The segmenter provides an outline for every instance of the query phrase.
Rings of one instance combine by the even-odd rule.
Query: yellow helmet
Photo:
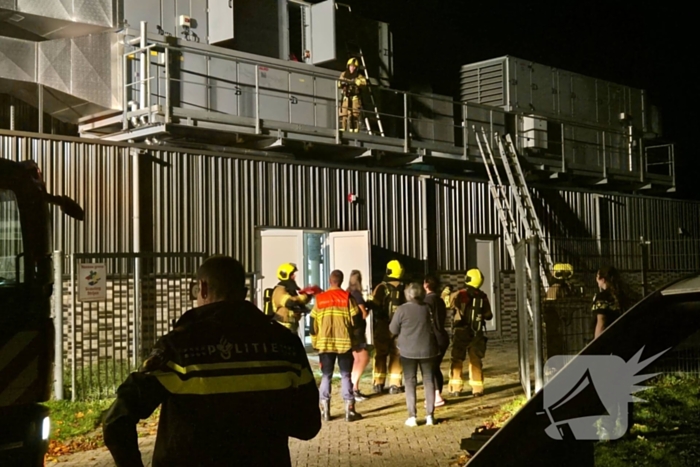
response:
[[[277,271],[277,278],[282,281],[290,279],[293,274],[298,271],[297,266],[293,263],[285,263],[280,265]]]
[[[404,270],[402,264],[397,260],[393,260],[387,263],[386,273],[387,277],[397,279],[401,279],[403,275]]]
[[[465,282],[467,286],[470,286],[478,289],[482,286],[483,282],[483,275],[479,269],[475,268],[468,271],[465,276]]]
[[[561,279],[565,280],[570,278],[573,276],[574,270],[572,265],[567,263],[556,263],[553,267],[553,277],[557,279]]]
[[[356,69],[359,65],[358,59],[353,57],[348,60],[346,65],[347,67],[351,66],[351,65],[356,67]]]

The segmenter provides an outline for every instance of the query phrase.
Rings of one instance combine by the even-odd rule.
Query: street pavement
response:
[[[503,404],[523,393],[518,381],[517,348],[515,344],[490,343],[484,363],[485,381],[485,396],[477,399],[471,398],[468,386],[466,393],[456,399],[445,396],[448,404],[435,410],[437,425],[425,427],[424,394],[419,380],[418,395],[418,427],[410,428],[404,425],[407,415],[404,394],[394,395],[382,394],[356,404],[357,411],[365,417],[361,421],[350,423],[345,422],[342,401],[339,396],[332,399],[331,410],[332,420],[324,425],[319,434],[309,442],[291,439],[289,443],[293,466],[403,466],[451,466],[464,465],[466,453],[459,448],[460,440],[468,436]],[[59,457],[56,463],[47,463],[61,467],[80,466],[111,467],[115,465],[105,447],[95,450]],[[139,442],[145,466],[149,467],[156,436],[143,436]],[[360,389],[366,393],[370,392],[371,382],[370,367],[363,378]],[[448,375],[449,353],[443,364],[443,374]],[[313,368],[317,370],[319,361],[313,356],[309,356]],[[339,392],[336,385],[334,395]]]

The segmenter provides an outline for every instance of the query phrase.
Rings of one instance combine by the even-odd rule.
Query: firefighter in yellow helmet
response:
[[[346,70],[342,72],[338,81],[338,86],[342,91],[343,94],[340,111],[341,123],[340,127],[341,131],[359,132],[360,117],[361,109],[361,88],[367,85],[366,79],[359,71],[357,58],[350,58],[347,63]]]
[[[299,322],[302,316],[307,310],[305,305],[310,301],[311,294],[300,293],[300,289],[295,281],[295,277],[298,270],[295,264],[291,263],[285,263],[280,265],[277,271],[277,277],[280,282],[276,285],[271,294],[271,313],[274,319],[294,333],[298,332]]]
[[[389,388],[389,394],[397,394],[401,392],[403,375],[399,351],[397,347],[396,338],[389,332],[389,326],[395,310],[405,302],[403,277],[404,273],[403,267],[399,261],[393,260],[388,263],[384,280],[374,289],[372,301],[374,349],[373,370],[373,392],[379,394],[384,390],[388,370]],[[387,369],[387,356],[389,364]]]
[[[472,388],[473,397],[483,396],[484,380],[482,370],[482,360],[485,356],[487,339],[485,335],[486,320],[492,319],[493,315],[488,298],[484,292],[479,289],[483,283],[483,275],[479,269],[470,269],[465,276],[465,288],[452,293],[449,288],[444,289],[442,295],[448,309],[453,309],[454,313],[450,379],[449,380],[449,393],[453,396],[458,396],[464,387],[463,374],[463,363],[468,354],[469,368],[469,384]]]

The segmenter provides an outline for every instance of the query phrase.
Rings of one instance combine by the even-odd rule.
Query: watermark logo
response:
[[[550,424],[545,431],[550,438],[558,440],[585,440],[620,439],[628,431],[628,403],[645,401],[632,395],[649,387],[636,385],[655,376],[659,373],[639,375],[637,374],[670,349],[665,350],[645,360],[640,362],[644,347],[627,362],[615,355],[588,356],[555,356],[548,360],[546,366],[550,368],[561,369],[568,364],[567,368],[550,381],[543,389],[544,412],[539,413],[549,418]]]

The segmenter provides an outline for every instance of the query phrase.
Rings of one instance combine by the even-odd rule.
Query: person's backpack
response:
[[[396,309],[405,302],[404,297],[404,285],[402,284],[395,286],[387,282],[383,285],[385,285],[385,296],[383,304],[383,308],[387,314],[390,321]]]
[[[263,311],[265,315],[271,317],[275,315],[275,311],[272,299],[274,288],[268,288],[264,290],[264,302]]]

